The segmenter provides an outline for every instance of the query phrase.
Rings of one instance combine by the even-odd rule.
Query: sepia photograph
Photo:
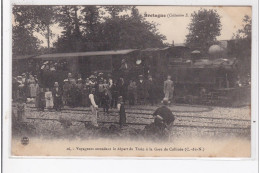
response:
[[[143,157],[169,157],[244,158],[251,158],[251,54],[252,6],[173,6],[107,5],[12,5],[12,45],[11,61],[12,77],[12,93],[11,128],[11,156],[44,156]]]

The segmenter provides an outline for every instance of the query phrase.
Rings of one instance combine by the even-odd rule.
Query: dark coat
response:
[[[124,97],[125,98],[127,94],[127,85],[124,81],[124,83],[119,82],[118,86],[119,94],[119,95]]]
[[[89,100],[88,95],[89,97],[90,89],[90,85],[83,84],[85,85],[83,85],[82,96],[82,105],[85,106],[89,106],[89,102],[90,104]]]
[[[126,116],[124,104],[122,103],[120,107],[119,113],[120,119],[119,117],[119,122],[120,126],[121,126],[126,123]]]
[[[117,98],[119,95],[119,88],[117,84],[115,83],[114,83],[111,88],[111,92],[112,96]]]
[[[71,87],[71,84],[67,83],[66,82],[63,86],[63,91],[64,95],[68,95],[69,91]]]
[[[54,88],[52,92],[54,101],[54,107],[60,107],[62,104],[62,92],[60,88],[59,87],[57,92],[56,88]]]
[[[155,98],[156,96],[156,92],[157,88],[156,90],[156,85],[154,81],[152,81],[148,80],[147,83],[147,89],[149,96],[149,98]]]
[[[137,93],[138,97],[142,99],[147,98],[148,94],[147,87],[147,83],[144,79],[142,83],[141,83],[139,79],[137,82]]]
[[[70,106],[74,106],[72,107],[76,106],[77,102],[78,102],[78,98],[77,94],[78,94],[76,85],[72,85],[69,91],[69,102]]]
[[[154,116],[158,115],[162,117],[163,119],[162,121],[166,124],[168,125],[172,123],[173,121],[174,123],[175,118],[171,111],[168,107],[164,106],[161,107],[156,109],[156,110],[153,114]]]
[[[107,94],[102,94],[102,99],[101,100],[103,107],[105,105],[109,105],[109,101],[110,99],[108,94],[106,95]]]

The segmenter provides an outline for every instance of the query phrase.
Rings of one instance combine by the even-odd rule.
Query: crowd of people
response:
[[[115,108],[119,109],[121,126],[125,121],[125,113],[124,106],[125,104],[134,105],[138,104],[139,105],[149,104],[153,105],[159,102],[161,98],[158,95],[158,83],[149,75],[147,80],[143,75],[139,75],[137,80],[129,79],[121,77],[117,79],[113,78],[111,74],[94,73],[84,80],[81,78],[74,77],[72,73],[68,73],[67,78],[63,80],[63,83],[55,82],[53,83],[53,87],[43,87],[38,79],[37,75],[23,73],[22,75],[13,78],[13,100],[27,102],[31,100],[35,102],[35,107],[37,107],[39,111],[43,111],[46,109],[54,109],[59,112],[64,106],[75,107],[91,107],[92,113],[97,116],[97,108],[99,107],[103,108],[104,114],[109,114],[109,109]],[[164,83],[164,89],[165,97],[169,100],[172,98],[174,87],[169,75],[168,78]],[[96,120],[92,121],[96,123]],[[98,124],[94,123],[92,124],[96,125]]]
[[[123,78],[113,79],[110,74],[106,75],[100,73],[97,75],[91,75],[84,80],[80,78],[78,79],[73,77],[72,73],[68,73],[67,79],[66,77],[61,85],[57,82],[54,82],[53,87],[40,87],[38,77],[34,75],[23,73],[22,75],[17,77],[13,78],[13,99],[20,98],[29,99],[34,97],[35,101],[36,107],[40,108],[40,102],[44,96],[46,103],[45,102],[46,108],[52,108],[54,107],[59,110],[61,106],[80,107],[90,107],[90,101],[88,97],[93,87],[95,90],[96,101],[99,106],[103,106],[107,113],[109,108],[115,108],[118,102],[118,98],[121,96],[124,103],[128,103],[129,105],[142,104],[149,104],[153,105],[159,102],[158,93],[159,93],[157,84],[154,80],[152,76],[148,76],[148,79],[145,79],[143,75],[139,75],[137,80],[127,80]],[[169,76],[164,85],[164,91],[165,95],[169,100],[172,98],[173,90],[173,83]]]

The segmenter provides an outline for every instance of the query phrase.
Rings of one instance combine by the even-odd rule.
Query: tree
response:
[[[57,52],[64,52],[64,49],[66,52],[70,52],[81,51],[83,47],[84,48],[81,28],[82,23],[81,22],[81,17],[79,16],[80,10],[79,11],[80,6],[62,6],[58,8],[57,9],[56,18],[56,22],[60,24],[58,25],[63,28],[62,34],[54,44],[55,49],[56,47]]]
[[[131,15],[130,17],[126,15],[109,18],[108,17],[102,25],[101,25],[99,33],[101,34],[101,39],[104,43],[108,43],[102,48],[107,50],[114,49],[124,49],[135,48],[140,49],[138,48],[157,47],[163,47],[163,41],[166,37],[157,32],[156,25],[152,23],[145,21],[143,17],[139,14],[138,10],[135,6],[131,6]]]
[[[29,30],[22,26],[13,26],[12,43],[12,51],[13,55],[28,55],[37,54],[41,43],[41,41],[33,35],[33,33],[29,31]]]
[[[203,54],[207,54],[208,50],[208,48],[216,42],[216,37],[220,35],[221,27],[222,27],[219,14],[218,14],[216,10],[210,9],[209,10],[205,9],[201,9],[197,12],[193,12],[191,22],[188,27],[189,31],[189,33],[186,37],[186,45],[192,49],[196,49],[200,50]]]
[[[251,37],[252,19],[247,15],[245,15],[242,21],[243,21],[242,28],[237,30],[237,31],[234,35],[233,33],[233,38],[235,42],[231,48],[230,50],[235,56],[238,59],[239,63],[239,73],[241,77],[247,77],[248,74],[251,74],[251,42],[252,38]]]
[[[84,44],[87,50],[97,50],[97,47],[102,44],[99,40],[99,29],[101,22],[102,19],[101,14],[102,14],[101,7],[97,6],[83,6],[82,11],[81,9],[81,14],[83,17],[82,21],[83,35],[85,44]]]
[[[55,21],[54,16],[55,12],[55,7],[53,6],[33,6],[32,5],[31,10],[33,10],[34,15],[33,17],[33,21],[36,25],[36,31],[41,33],[47,40],[47,44],[48,50],[50,47],[50,38],[54,35],[50,29],[51,25],[53,25]]]
[[[252,21],[251,17],[250,17],[247,15],[245,15],[243,19],[243,22],[242,29],[240,29],[236,32],[237,33],[233,35],[233,38],[238,39],[242,39],[251,40],[251,35]]]
[[[115,6],[111,5],[113,6],[104,6],[105,10],[109,13],[112,19],[114,19],[118,17],[119,17],[120,12],[126,11],[126,10],[130,9],[130,6],[121,6],[113,5]]]
[[[84,6],[82,10],[81,11],[81,12],[83,16],[83,22],[82,26],[84,26],[84,29],[83,29],[85,33],[85,35],[96,34],[96,30],[98,25],[100,22],[100,16],[99,7],[95,6]]]
[[[58,14],[57,18],[60,26],[64,28],[62,35],[54,45],[58,52],[64,52],[65,49],[67,52],[82,51],[93,51],[100,50],[123,49],[137,48],[156,47],[162,47],[164,38],[166,37],[157,32],[156,24],[145,21],[143,17],[139,14],[138,9],[134,6],[107,6],[103,7],[95,6],[77,6],[78,10],[75,14],[75,7],[71,6],[63,6],[58,10]],[[121,12],[131,10],[131,16],[120,14]],[[111,14],[108,16],[106,15],[102,16],[102,13]],[[70,27],[75,25],[78,27]],[[77,32],[80,34],[72,34]],[[74,46],[77,45],[77,50]]]
[[[13,16],[14,20],[12,32],[12,47],[13,55],[20,55],[37,54],[40,46],[41,42],[38,38],[34,36],[36,25],[34,18],[35,11],[33,10],[28,6],[14,6],[12,10],[13,10]]]
[[[49,50],[50,46],[50,40],[53,35],[53,34],[50,28],[54,23],[55,22],[54,17],[54,6],[14,6],[13,9],[13,13],[15,22],[13,26],[15,27],[13,31],[15,36],[13,37],[16,42],[14,45],[14,52],[16,48],[20,50],[18,52],[22,53],[22,49],[26,49],[30,47],[33,48],[39,48],[40,46],[40,42],[38,38],[34,37],[34,33],[39,33],[44,36],[47,40],[47,45]],[[32,41],[26,43],[30,45],[27,45],[19,48],[19,46],[15,44],[17,44],[17,41],[21,40],[21,38]],[[34,49],[32,49],[33,52],[37,51]],[[25,50],[26,53],[29,50]],[[31,44],[35,44],[34,46]]]

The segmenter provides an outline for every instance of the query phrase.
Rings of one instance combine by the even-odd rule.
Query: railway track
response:
[[[181,115],[175,114],[175,117],[179,117],[194,118],[209,119],[220,120],[224,120],[229,121],[227,120],[237,121],[252,122],[249,120],[233,118],[223,118],[217,117],[199,116],[193,116]],[[140,117],[138,118],[149,119],[153,119],[152,116],[152,115],[155,110],[156,109],[134,109],[137,110],[142,111],[146,111],[148,112],[143,112],[131,111],[127,110],[126,113],[128,115],[145,115],[145,117]],[[87,112],[91,112],[91,110],[89,109],[62,109],[61,113],[66,113],[81,114],[81,115],[86,113]],[[110,112],[109,116],[118,116],[118,112],[114,110],[110,110]],[[32,108],[34,112],[38,112],[35,107],[29,107]],[[53,110],[52,110],[48,110],[45,112],[57,112]],[[99,112],[104,112],[101,110],[99,110]],[[186,111],[183,111],[184,113],[188,111]],[[193,112],[191,111],[189,111],[189,112]],[[171,111],[174,112],[176,111]],[[177,111],[180,112],[182,111]]]
[[[200,106],[196,106],[192,105],[194,106],[189,106],[191,107],[195,108],[194,107],[200,108],[205,110],[193,111],[195,110],[189,111],[177,110],[171,109],[172,112],[179,113],[177,112],[181,113],[185,113],[198,112],[209,112],[213,110],[213,108],[211,107]],[[65,108],[61,109],[63,110],[67,111],[65,110],[81,111],[90,111],[90,109],[88,108]],[[142,111],[153,111],[156,109],[146,108],[140,108],[136,107],[138,108],[134,108],[135,110]],[[128,111],[132,109],[132,107],[127,107],[126,105],[125,109],[128,109]],[[31,107],[28,108],[31,108],[36,109],[36,107],[29,106]],[[114,110],[110,110],[110,111],[114,112],[112,111],[116,112]]]
[[[188,116],[175,114],[176,119],[173,127],[179,128],[194,129],[201,130],[205,129],[219,131],[224,131],[224,133],[239,133],[242,131],[250,132],[251,126],[251,121],[249,120],[233,118],[221,118],[217,117],[197,116]],[[127,125],[131,127],[137,127],[142,128],[147,125],[154,121],[152,115],[154,109],[136,109],[134,110],[126,110],[127,118]],[[100,114],[98,124],[118,124],[118,115],[117,111],[111,110],[109,115],[105,116],[101,115]],[[64,109],[60,112],[59,117],[65,115],[69,115],[71,114],[85,117],[89,114],[91,110],[87,109]],[[40,116],[34,117],[28,117],[27,119],[31,121],[55,121],[60,122],[59,118],[47,118]],[[91,122],[88,120],[83,120],[75,118],[70,119],[71,123],[72,121],[72,126],[77,126],[82,123],[85,124]],[[45,111],[51,114],[55,117],[56,112],[52,110]],[[30,112],[38,112],[36,108],[32,107]]]
[[[245,129],[250,130],[250,127],[227,127],[211,126],[201,126],[185,125],[176,124],[173,126],[178,127],[195,128],[202,128],[206,129],[204,128],[217,129],[224,129],[222,128],[229,129],[242,129],[240,130]],[[49,121],[55,121],[60,122],[60,120],[59,119],[43,118],[34,118],[30,117],[26,119],[32,120]],[[100,121],[97,123],[102,124],[118,124],[118,122],[112,121]],[[130,125],[135,125],[144,126],[149,124],[146,123],[134,123],[128,122],[125,124]],[[90,123],[91,121],[86,120],[82,121],[84,120],[72,120],[75,122],[86,123]]]

